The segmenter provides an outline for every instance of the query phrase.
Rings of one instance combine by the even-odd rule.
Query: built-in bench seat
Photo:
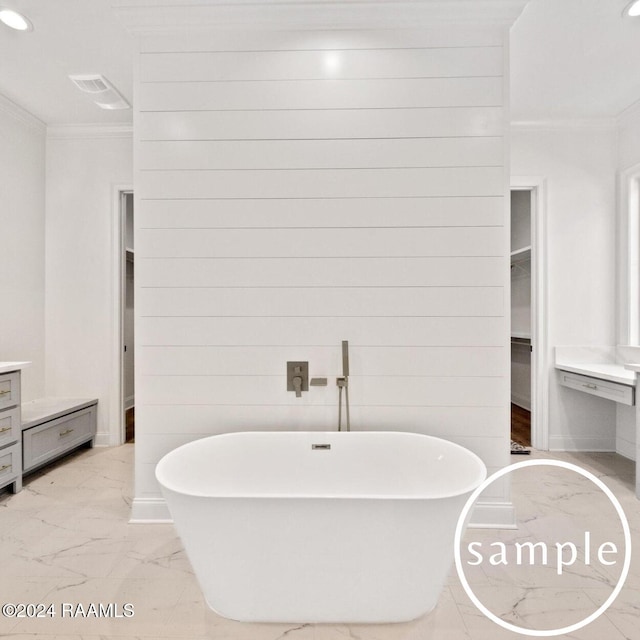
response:
[[[23,474],[27,474],[85,444],[91,447],[95,438],[97,421],[97,399],[79,399],[45,398],[21,404],[21,416],[23,468]]]

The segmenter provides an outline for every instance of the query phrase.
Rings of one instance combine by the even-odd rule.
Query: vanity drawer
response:
[[[22,434],[23,446],[23,471],[28,471],[71,450],[77,446],[94,438],[96,427],[96,413],[95,406],[84,409],[24,430]]]
[[[6,408],[20,405],[20,373],[18,371],[0,375],[0,410]]]
[[[585,376],[578,374],[560,371],[560,384],[567,387],[614,401],[620,403],[631,406],[635,404],[635,387],[596,378]]]
[[[20,414],[20,408],[17,407],[9,410],[0,411],[0,448],[6,445],[16,441],[20,438],[21,427]]]
[[[10,447],[0,450],[0,487],[4,487],[8,483],[12,482],[21,471],[20,462],[20,447],[19,443],[17,443]]]

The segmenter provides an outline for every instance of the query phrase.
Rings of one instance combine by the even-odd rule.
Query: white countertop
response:
[[[74,398],[44,398],[24,403],[21,405],[22,428],[25,429],[40,423],[46,418],[46,420],[51,420],[74,411],[82,409],[97,403],[98,399]]]
[[[0,374],[14,371],[19,370],[31,365],[31,362],[27,361],[20,362],[0,362]]]
[[[630,386],[635,386],[636,372],[627,369],[624,364],[606,363],[573,363],[557,361],[555,365],[557,369],[618,383]]]
[[[638,361],[640,354],[640,348],[620,345],[616,346],[555,346],[555,368],[566,371],[630,386],[635,386],[636,380],[636,373],[628,368],[626,363]]]

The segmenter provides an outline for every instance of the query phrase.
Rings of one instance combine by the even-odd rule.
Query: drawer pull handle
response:
[[[598,389],[598,386],[594,384],[588,383],[582,385],[585,387],[594,390]]]
[[[7,432],[12,430],[12,427],[4,427],[0,429],[0,434]]]
[[[12,393],[11,392],[11,390],[2,390],[4,391],[0,391],[0,396],[4,395]]]
[[[7,470],[5,469],[10,469],[12,468],[12,464],[8,464],[0,467],[0,472]]]
[[[67,429],[67,430],[60,432],[59,435],[61,437],[67,435],[75,430],[73,429]]]

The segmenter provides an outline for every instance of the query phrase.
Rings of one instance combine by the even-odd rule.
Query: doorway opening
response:
[[[546,272],[545,247],[544,182],[537,178],[512,178],[511,191],[511,425],[512,452],[520,453],[530,447],[548,450],[548,383],[546,335]]]
[[[122,387],[124,422],[125,427],[124,442],[135,442],[135,341],[134,322],[134,228],[134,200],[132,192],[122,192],[122,219],[124,228],[123,243],[122,314],[122,351],[123,355],[122,376]]]
[[[531,359],[532,345],[531,318],[532,314],[531,293],[532,236],[531,231],[531,190],[512,190],[510,195],[511,199],[511,340],[511,440],[516,446],[512,445],[512,453],[524,453],[523,447],[531,447],[531,400],[532,392]]]

